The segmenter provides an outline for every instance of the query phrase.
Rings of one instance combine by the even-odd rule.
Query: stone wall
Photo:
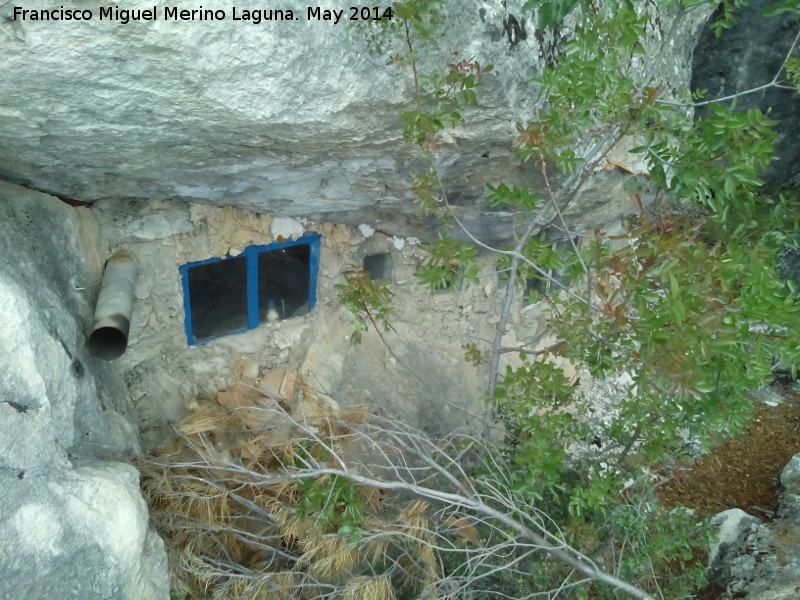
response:
[[[401,419],[437,434],[473,424],[486,413],[480,398],[486,375],[463,361],[463,344],[492,338],[501,296],[492,261],[483,260],[483,286],[438,295],[419,287],[413,275],[423,256],[417,239],[388,236],[365,224],[355,227],[249,212],[231,207],[220,208],[179,202],[129,202],[127,215],[120,213],[118,203],[98,202],[91,208],[98,221],[104,256],[124,249],[132,254],[140,267],[128,352],[116,361],[137,409],[146,446],[152,446],[170,434],[170,424],[182,418],[188,406],[199,394],[211,397],[243,375],[256,379],[273,368],[298,370],[312,386],[344,404],[370,403],[383,407]],[[293,239],[309,231],[322,235],[316,308],[302,316],[265,324],[244,333],[221,337],[200,345],[189,345],[185,330],[184,293],[178,267],[189,262],[238,254],[249,245],[266,245],[278,239]],[[386,252],[392,256],[393,270],[388,284],[394,295],[395,316],[392,321],[397,332],[384,333],[384,341],[372,331],[365,334],[361,345],[351,345],[352,315],[340,305],[334,285],[343,281],[342,271],[353,266],[360,269],[365,255]]]

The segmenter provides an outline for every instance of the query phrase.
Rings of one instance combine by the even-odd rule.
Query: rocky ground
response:
[[[726,600],[734,598],[749,598],[753,600],[787,600],[800,598],[800,457],[800,433],[800,388],[796,385],[765,390],[759,397],[752,425],[741,435],[717,446],[712,452],[673,474],[673,478],[660,488],[660,498],[668,506],[684,505],[695,510],[700,518],[712,517],[724,532],[711,569],[712,583],[698,596],[699,600]]]

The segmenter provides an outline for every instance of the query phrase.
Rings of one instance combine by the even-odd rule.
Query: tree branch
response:
[[[608,572],[583,553],[567,544],[555,523],[513,491],[499,464],[493,470],[498,479],[482,478],[477,485],[462,465],[466,452],[479,452],[491,464],[496,454],[487,443],[466,435],[454,435],[437,443],[415,429],[377,415],[356,423],[343,422],[332,414],[313,424],[299,421],[278,404],[258,406],[291,426],[291,447],[305,448],[302,454],[292,451],[292,460],[282,459],[271,469],[261,462],[249,466],[240,458],[224,459],[217,455],[204,434],[180,435],[189,454],[179,453],[145,459],[145,477],[162,488],[167,498],[184,489],[197,491],[198,483],[207,487],[219,503],[229,499],[243,511],[238,521],[224,518],[214,530],[193,527],[193,536],[230,534],[247,546],[277,558],[309,566],[310,572],[280,571],[299,585],[318,586],[320,600],[336,592],[327,582],[307,579],[314,573],[312,558],[304,555],[307,549],[290,552],[272,547],[271,540],[280,545],[279,529],[263,534],[243,527],[247,521],[266,521],[274,529],[293,517],[276,517],[268,504],[278,502],[278,489],[296,489],[286,485],[310,479],[342,478],[359,487],[379,490],[382,496],[389,490],[409,494],[438,506],[437,519],[393,525],[372,520],[360,544],[348,549],[353,552],[362,544],[384,544],[396,540],[398,551],[408,553],[409,545],[421,544],[438,553],[454,552],[462,557],[452,573],[435,585],[467,586],[471,582],[492,577],[543,551],[585,577],[573,582],[570,575],[558,586],[563,589],[592,581],[602,582],[638,600],[655,600],[643,590]],[[193,569],[198,577],[215,577],[234,585],[233,580],[267,581],[275,573],[257,572],[253,566],[239,564],[229,556],[196,556]],[[465,545],[453,543],[459,529],[446,524],[466,519],[466,526],[481,525],[481,541]],[[405,569],[402,561],[394,561],[387,569]],[[180,523],[170,518],[169,527],[181,527]],[[292,507],[281,503],[286,514],[291,515]],[[266,448],[275,457],[279,448]],[[194,502],[204,503],[203,496],[195,496]],[[155,466],[158,476],[147,475]],[[439,531],[436,522],[446,527]]]

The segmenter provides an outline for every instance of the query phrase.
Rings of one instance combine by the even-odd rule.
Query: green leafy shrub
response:
[[[421,209],[463,229],[474,242],[498,254],[497,271],[509,282],[494,343],[487,349],[473,343],[464,346],[469,361],[489,365],[489,395],[506,435],[501,449],[489,459],[480,479],[495,487],[501,479],[523,504],[533,503],[547,514],[565,542],[658,598],[687,596],[704,583],[703,567],[692,557],[708,543],[709,528],[681,511],[661,510],[654,495],[659,465],[672,465],[686,456],[689,445],[707,448],[721,437],[735,434],[748,423],[752,407],[747,391],[769,381],[775,362],[796,368],[800,354],[791,334],[800,324],[796,291],[778,277],[777,254],[783,246],[795,243],[798,227],[798,195],[766,190],[759,174],[773,159],[774,120],[763,110],[737,111],[730,98],[711,103],[707,115],[694,121],[690,110],[706,90],[678,92],[678,100],[665,96],[672,85],[633,68],[643,53],[649,18],[641,2],[591,3],[580,0],[528,0],[524,9],[535,11],[540,29],[575,28],[533,86],[540,103],[531,119],[518,123],[514,143],[521,161],[541,172],[543,195],[499,183],[487,187],[486,204],[515,212],[514,245],[494,250],[466,231],[435,168],[440,130],[464,122],[466,106],[476,106],[483,68],[473,59],[455,69],[425,73],[413,49],[415,39],[433,42],[430,28],[415,35],[411,13],[402,17],[407,50],[401,63],[413,69],[417,106],[401,116],[406,138],[431,158],[431,168],[413,178],[413,191]],[[551,281],[554,269],[567,273],[572,284],[527,294],[526,301],[547,300],[559,354],[597,379],[624,376],[630,378],[605,419],[591,419],[567,376],[552,360],[553,351],[522,351],[521,366],[499,369],[502,341],[514,295],[532,281]],[[647,161],[649,182],[630,191],[632,217],[623,235],[571,231],[563,212],[599,168],[626,168],[608,158],[623,140],[636,140],[633,152]],[[432,289],[450,286],[461,277],[476,283],[475,247],[444,237],[429,246],[417,278]],[[492,578],[498,589],[514,596],[569,580],[569,570],[551,561],[528,559],[522,563],[532,576],[523,583],[513,574]],[[727,0],[719,5],[712,27],[718,36],[733,25],[742,0]],[[758,88],[798,86],[798,59],[788,56],[772,81]],[[541,229],[554,222],[568,241],[580,234],[584,242],[557,249]],[[800,13],[795,0],[770,7],[764,14]],[[713,3],[704,0],[687,0],[680,4],[680,12]],[[597,585],[592,592],[617,597],[622,593]],[[568,585],[564,596],[587,597]]]
[[[353,323],[353,330],[350,340],[352,344],[360,343],[363,333],[371,325],[380,336],[379,323],[385,331],[392,331],[391,318],[393,311],[392,304],[393,292],[385,285],[375,280],[371,279],[368,272],[354,267],[343,273],[345,283],[335,285],[340,302],[356,317]]]
[[[469,244],[458,242],[454,239],[442,236],[438,241],[426,245],[426,255],[421,266],[415,274],[420,284],[433,290],[438,290],[473,283],[477,283],[478,267],[476,260],[477,250]]]

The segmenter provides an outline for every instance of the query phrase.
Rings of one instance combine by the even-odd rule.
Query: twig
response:
[[[536,356],[555,353],[564,347],[565,343],[561,341],[541,350],[532,351],[525,348],[525,344],[515,347],[500,347],[499,350],[502,353],[517,352]]]
[[[415,90],[415,97],[417,109],[421,109],[422,105],[422,98],[416,64],[416,59],[411,41],[410,27],[408,21],[404,19],[405,34],[404,38],[409,50],[409,57],[412,69],[413,79]]]
[[[669,101],[657,99],[654,101],[660,104],[684,108],[695,108],[713,103],[724,102],[730,100],[735,100],[740,97],[758,92],[773,87],[784,89],[796,90],[796,88],[788,86],[782,85],[779,82],[780,75],[784,68],[787,62],[791,57],[795,47],[800,39],[800,29],[794,39],[781,65],[775,75],[768,83],[752,88],[722,97],[694,103],[685,103]]]
[[[546,165],[542,156],[540,156],[540,165],[548,195],[552,205],[566,234],[569,241],[586,277],[587,291],[587,301],[591,306],[592,300],[592,283],[590,271],[582,257],[580,251],[575,242],[574,237],[570,232],[552,189],[547,174]]]
[[[416,373],[400,359],[386,340],[381,332],[366,303],[362,299],[361,303],[364,311],[383,344],[388,350],[393,358],[406,369],[413,374]]]

